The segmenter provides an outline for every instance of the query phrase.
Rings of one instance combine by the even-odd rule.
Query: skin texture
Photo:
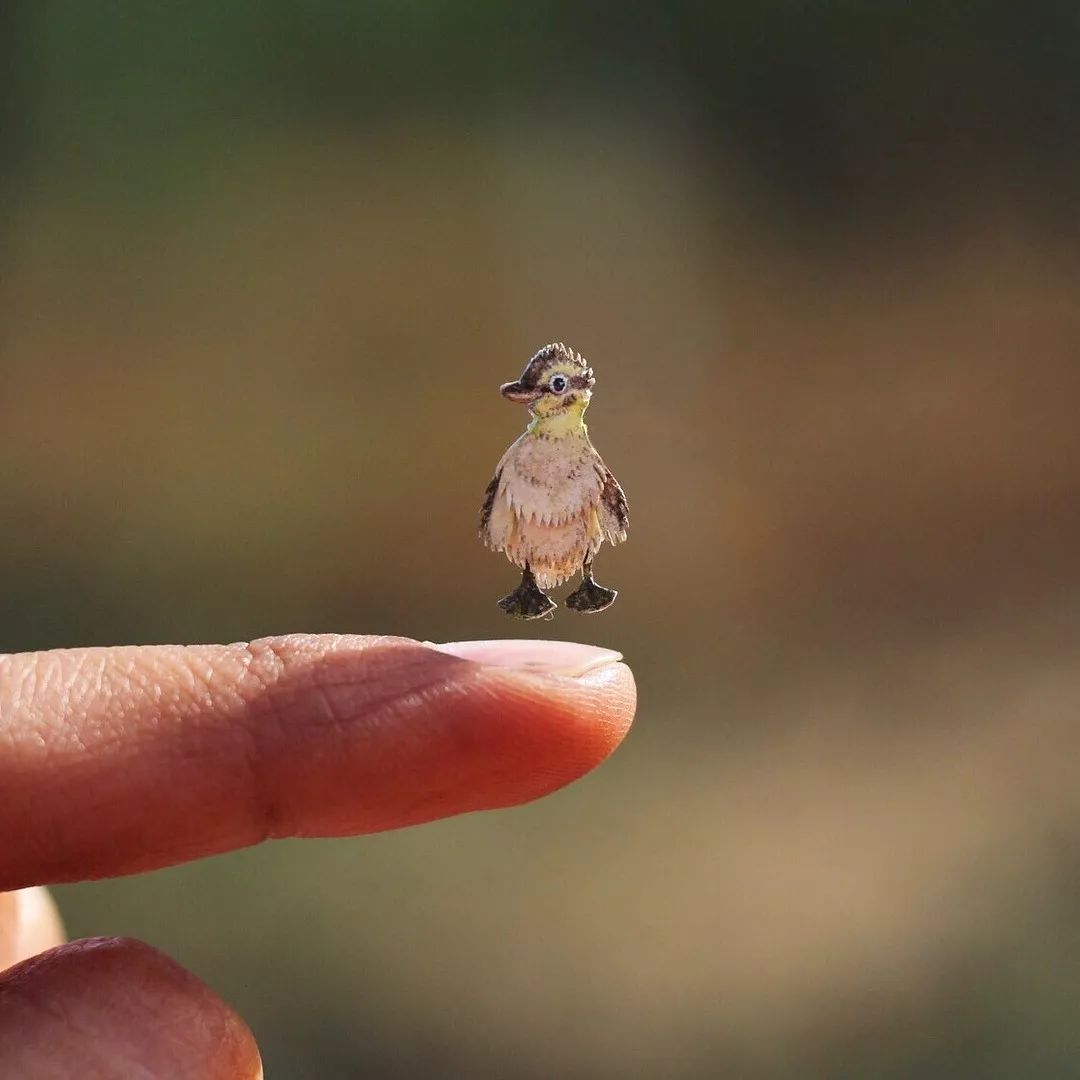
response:
[[[271,837],[360,834],[525,802],[555,790],[599,764],[621,742],[632,720],[636,690],[629,670],[612,651],[555,642],[483,642],[436,646],[404,639],[297,635],[229,646],[155,647],[74,650],[0,657],[0,890],[0,972],[0,1077],[254,1077],[262,1074],[254,1038],[228,1005],[172,961],[137,941],[95,939],[64,945],[60,922],[40,885],[136,872],[238,848]]]

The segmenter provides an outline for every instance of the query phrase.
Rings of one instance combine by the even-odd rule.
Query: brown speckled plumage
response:
[[[531,571],[540,590],[556,586],[587,567],[605,540],[613,545],[626,539],[629,520],[627,503],[622,489],[593,446],[581,417],[590,400],[594,377],[583,357],[559,342],[541,349],[529,362],[519,381],[503,387],[503,393],[515,400],[527,402],[534,417],[525,433],[505,452],[486,491],[481,514],[480,537],[488,547],[504,553],[515,566]],[[561,387],[558,375],[564,375],[565,391],[551,391],[552,380]]]

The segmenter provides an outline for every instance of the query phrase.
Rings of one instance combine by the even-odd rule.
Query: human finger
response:
[[[396,638],[297,635],[226,646],[173,646],[72,650],[0,657],[0,888],[132,873],[248,845],[269,837],[359,834],[422,822],[464,812],[518,804],[555,790],[602,762],[627,733],[635,707],[634,677],[613,651],[561,642],[476,642],[439,646]]]
[[[39,886],[0,894],[0,971],[26,958],[63,943],[66,939],[58,911],[47,889]]]
[[[0,1079],[68,1080],[73,1076],[93,1080],[130,1080],[133,1076],[166,1080],[253,1080],[263,1074],[253,1034],[231,1008],[196,978],[161,953],[136,940],[99,938],[78,941],[47,951],[0,973]]]

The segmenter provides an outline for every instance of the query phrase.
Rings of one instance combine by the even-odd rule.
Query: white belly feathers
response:
[[[560,525],[580,516],[585,509],[598,503],[602,489],[602,481],[597,468],[598,456],[584,435],[555,439],[525,434],[509,448],[503,459],[500,488],[519,515],[543,525]]]
[[[552,438],[526,433],[507,450],[498,468],[498,485],[484,537],[490,547],[504,551],[515,565],[531,568],[541,589],[559,585],[579,570],[586,555],[597,551],[603,539],[598,517],[603,485],[603,464],[585,434]]]

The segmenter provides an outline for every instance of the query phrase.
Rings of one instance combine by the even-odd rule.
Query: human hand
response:
[[[406,826],[470,811],[517,805],[553,791],[593,768],[615,748],[629,729],[636,702],[633,677],[616,652],[567,643],[530,641],[473,642],[434,646],[398,638],[299,635],[228,646],[173,646],[70,650],[0,657],[0,891],[0,920],[0,1079],[254,1077],[262,1075],[256,1043],[241,1019],[195,977],[149,946],[128,939],[89,939],[64,945],[60,922],[42,885],[146,871],[280,837],[353,835]]]

